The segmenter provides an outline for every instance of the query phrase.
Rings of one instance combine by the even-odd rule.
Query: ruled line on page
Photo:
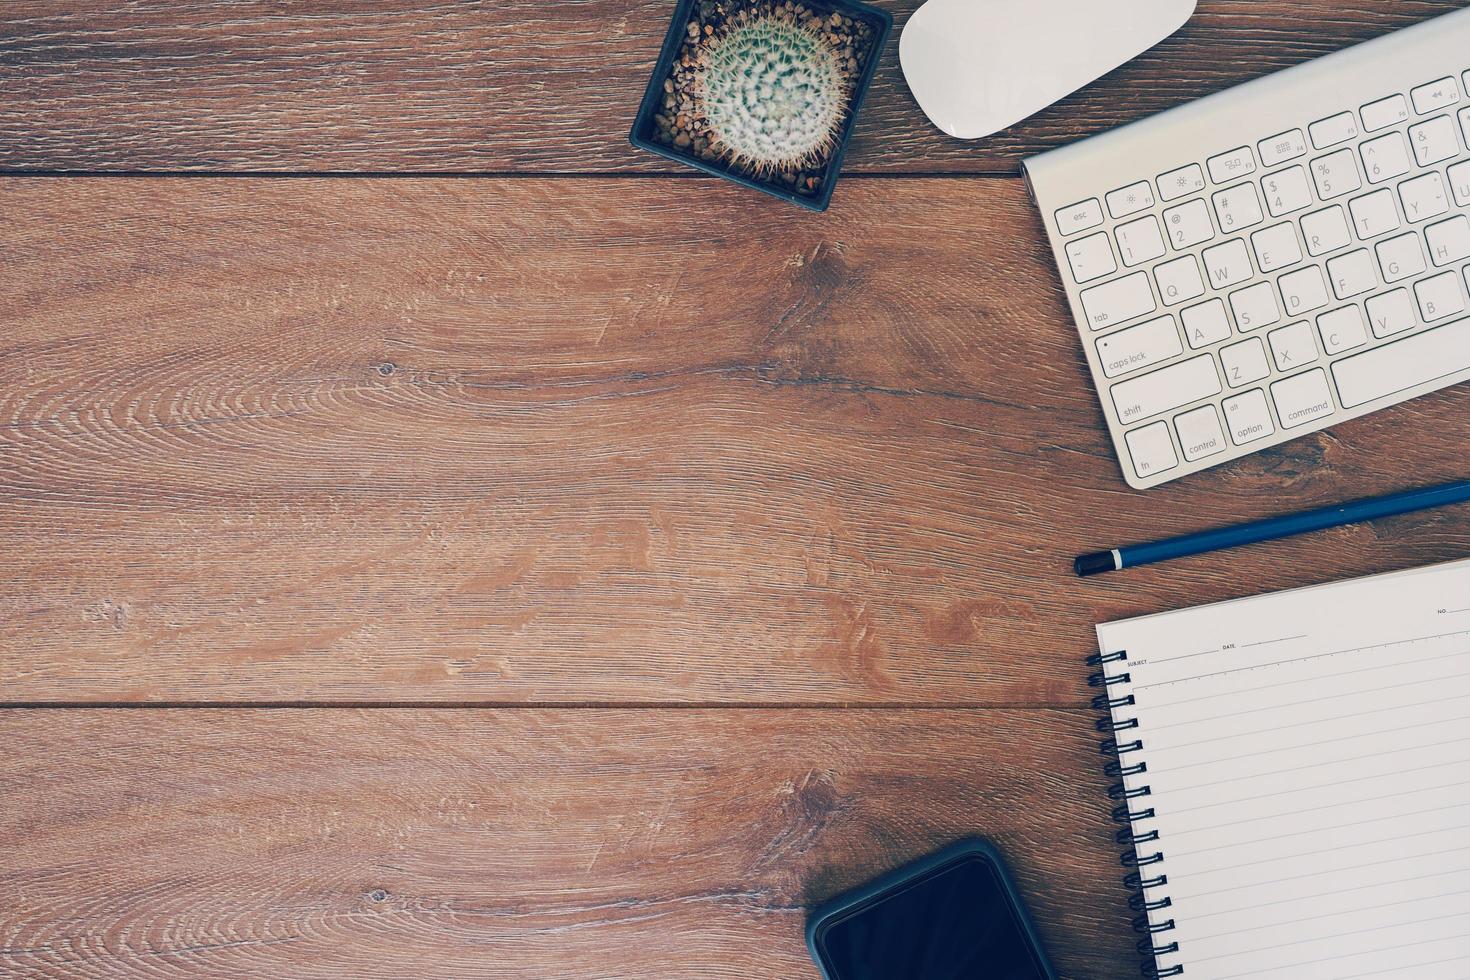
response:
[[[1167,849],[1169,856],[1195,856],[1221,850],[1228,850],[1243,846],[1252,846],[1308,834],[1347,829],[1382,822],[1470,807],[1470,799],[1462,802],[1412,811],[1402,811],[1362,820],[1327,826],[1314,827],[1298,831],[1266,837],[1255,837],[1248,841],[1191,849],[1181,849],[1171,846]],[[1177,832],[1171,835],[1171,842],[1186,834],[1220,829],[1214,826],[1197,828],[1191,831]],[[1245,821],[1231,821],[1232,826]],[[1291,815],[1305,811],[1294,811]]]
[[[1322,870],[1265,880],[1253,880],[1237,885],[1195,892],[1179,892],[1176,886],[1170,893],[1178,900],[1194,900],[1246,889],[1257,889],[1273,885],[1336,873],[1398,863],[1406,859],[1404,855],[1396,855],[1386,859],[1345,866],[1336,866]],[[1412,857],[1470,852],[1470,844],[1454,848],[1438,848]]]
[[[1381,781],[1386,778],[1381,773],[1295,787],[1290,789],[1248,796],[1237,796],[1232,798],[1231,804],[1254,802],[1286,795],[1321,790],[1370,781]],[[1470,759],[1456,759],[1434,763],[1426,766],[1395,770],[1394,776],[1431,771],[1451,766],[1463,766],[1470,763]],[[1201,804],[1196,806],[1184,807],[1171,807],[1170,814],[1196,812],[1215,808],[1218,804]],[[1453,787],[1461,782],[1446,784]],[[1424,787],[1428,789],[1445,787]]]
[[[1307,638],[1310,634],[1303,633],[1290,636],[1258,641],[1243,644],[1239,647],[1243,649]]]
[[[1324,766],[1390,756],[1425,748],[1470,742],[1470,734],[1459,738],[1440,740],[1405,746],[1352,756],[1339,756],[1315,760],[1309,763],[1277,770],[1253,770],[1250,778],[1255,779],[1320,768]],[[1170,792],[1183,792],[1238,782],[1238,776],[1198,783],[1169,785]],[[1212,760],[1206,763],[1194,763],[1190,769],[1197,769],[1204,765],[1211,765],[1269,754],[1273,750],[1267,750],[1260,753],[1246,753],[1231,759]],[[1362,737],[1355,734],[1324,742],[1312,743],[1318,746]]]
[[[1423,945],[1423,940],[1413,942],[1379,947],[1291,963],[1278,964],[1244,972],[1218,976],[1217,980],[1235,980],[1235,978],[1257,975],[1274,969],[1301,967],[1338,960],[1349,957],[1357,958],[1381,952],[1386,952]],[[1454,913],[1447,916],[1428,919],[1422,921],[1437,921],[1443,918],[1462,918],[1464,913]],[[1220,956],[1237,955],[1246,952],[1259,952],[1273,947],[1267,947],[1261,949],[1241,951]],[[1396,924],[1385,928],[1401,928],[1401,924]],[[1358,932],[1379,931],[1376,929],[1358,930]],[[1217,959],[1222,957],[1218,956],[1205,959]],[[1453,935],[1439,938],[1455,938]],[[1202,958],[1193,962],[1204,962]],[[1357,933],[1346,933],[1352,935]]]
[[[1417,895],[1397,901],[1345,908],[1315,915],[1293,917],[1293,922],[1301,923],[1333,918],[1349,914],[1358,914],[1464,895],[1470,895],[1470,888],[1451,891]],[[1223,932],[1194,937],[1195,941],[1202,942],[1237,935],[1235,929]],[[1302,942],[1318,941],[1336,937],[1329,936],[1306,940]],[[1258,947],[1256,951],[1281,947],[1270,946]]]
[[[1304,808],[1294,811],[1259,815],[1232,820],[1229,825],[1234,826],[1264,820],[1277,820],[1287,817],[1316,812],[1326,809],[1339,809],[1341,804],[1334,803],[1313,807]],[[1202,831],[1216,831],[1220,829],[1220,825],[1198,827],[1172,833],[1169,840],[1174,840],[1181,836]],[[1403,795],[1400,791],[1375,797],[1364,798],[1354,802],[1359,803],[1377,802],[1388,799],[1396,799]],[[1464,785],[1470,785],[1470,781],[1447,784],[1436,788],[1442,789],[1453,788]],[[1188,851],[1179,851],[1180,855],[1193,853]]]
[[[1321,682],[1319,677],[1308,677],[1290,681],[1281,681],[1250,688],[1238,688],[1230,691],[1214,693],[1197,697],[1159,702],[1161,707],[1173,707],[1203,701],[1217,701],[1224,697],[1231,697],[1275,689],[1293,684]],[[1349,676],[1378,670],[1397,669],[1418,664],[1465,657],[1470,651],[1457,649],[1452,652],[1414,660],[1384,662],[1348,671],[1335,672],[1334,677]],[[1175,723],[1172,727],[1211,720],[1222,716],[1210,717]],[[1132,686],[1132,692],[1160,685]],[[1258,710],[1272,710],[1270,705]]]
[[[1464,718],[1459,716],[1428,723],[1419,723],[1390,728],[1355,732],[1349,735],[1341,736],[1310,742],[1281,745],[1247,754],[1238,753],[1211,759],[1199,759],[1191,761],[1191,768],[1198,768],[1236,760],[1243,758],[1256,758],[1322,746],[1342,741],[1388,735],[1440,725],[1451,724],[1464,724]],[[1361,717],[1357,712],[1344,718]]]
[[[1434,635],[1389,641],[1382,643],[1337,650],[1242,667],[1234,667],[1223,670],[1137,686],[1135,690],[1201,680],[1243,671],[1265,669],[1292,663],[1299,663],[1348,654],[1380,650],[1388,647],[1435,640],[1455,636],[1470,634],[1470,630],[1460,630]]]
[[[1354,846],[1360,848],[1380,843],[1419,839],[1439,834],[1449,833],[1467,829],[1470,825],[1456,826],[1429,829],[1412,834],[1392,835],[1360,843]],[[1223,872],[1234,872],[1242,868],[1284,863],[1281,857],[1271,857],[1250,861],[1238,861],[1212,868],[1193,870],[1192,875],[1196,877]],[[1333,846],[1312,851],[1300,851],[1291,857],[1294,859],[1337,853],[1343,850],[1339,845]],[[1369,866],[1370,862],[1363,865],[1342,865],[1332,867],[1333,871],[1352,870],[1362,866]],[[1167,873],[1168,849],[1166,844],[1161,844],[1162,851],[1165,855],[1165,869]],[[1437,848],[1418,856],[1425,856],[1442,852]]]
[[[1203,913],[1195,913],[1190,917],[1195,921],[1286,904],[1310,901],[1317,898],[1332,897],[1364,890],[1385,888],[1397,885],[1407,884],[1450,875],[1462,875],[1466,873],[1466,868],[1454,868],[1411,877],[1345,888],[1338,888],[1327,891],[1268,902],[1254,903]]]
[[[1456,701],[1470,699],[1470,693],[1420,701],[1408,706],[1390,705],[1377,708],[1360,710],[1338,715],[1247,731],[1229,732],[1223,734],[1148,750],[1149,754],[1172,751],[1247,735],[1266,734],[1347,719],[1391,712]],[[1285,706],[1293,707],[1325,700],[1332,700],[1340,695],[1335,695],[1318,699],[1310,699]],[[1220,720],[1251,712],[1243,711],[1216,717],[1209,720]],[[1397,687],[1406,687],[1425,682],[1411,682]],[[1154,730],[1163,730],[1163,726],[1157,726]],[[1378,690],[1394,689],[1389,686]],[[1365,692],[1359,691],[1351,694],[1360,694]]]
[[[1333,933],[1328,936],[1314,936],[1309,939],[1295,939],[1287,943],[1277,943],[1271,946],[1256,946],[1250,949],[1237,949],[1212,956],[1197,956],[1190,962],[1206,962],[1212,959],[1224,959],[1228,956],[1243,956],[1258,952],[1269,952],[1273,949],[1285,949],[1289,946],[1304,946],[1308,943],[1321,943],[1347,936],[1362,936],[1367,933],[1379,933],[1386,929],[1402,929],[1405,923],[1389,923],[1384,926],[1371,926],[1366,929],[1352,929],[1344,933]],[[1361,951],[1280,965],[1284,967],[1304,967],[1315,962],[1327,962],[1347,956],[1365,956],[1390,949],[1399,949],[1399,946],[1380,946],[1376,949],[1361,949]],[[1465,918],[1464,912],[1457,911],[1439,915],[1428,915],[1416,919],[1416,923],[1441,923],[1448,918]],[[1264,973],[1264,970],[1252,970],[1247,973],[1229,974],[1234,977],[1247,977],[1254,973]],[[1408,946],[1424,946],[1424,939],[1419,942],[1404,943]],[[1440,939],[1452,939],[1453,933]],[[1438,942],[1438,939],[1431,939],[1426,942]],[[1277,967],[1267,967],[1268,971]]]
[[[1359,980],[1364,977],[1375,976],[1380,976],[1387,973],[1401,973],[1403,969],[1442,965],[1444,964],[1470,960],[1470,953],[1446,958],[1412,963],[1406,963],[1377,970],[1341,976],[1337,980]],[[1469,972],[1464,976],[1470,976]]]

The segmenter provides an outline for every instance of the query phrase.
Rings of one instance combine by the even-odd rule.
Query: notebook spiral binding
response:
[[[1132,733],[1138,728],[1137,718],[1117,718],[1116,710],[1136,703],[1133,694],[1115,696],[1110,689],[1132,679],[1127,672],[1108,674],[1107,665],[1127,661],[1126,651],[1088,656],[1087,664],[1098,669],[1088,677],[1088,686],[1102,689],[1092,700],[1092,707],[1105,715],[1094,724],[1099,733],[1110,736],[1098,744],[1105,759],[1104,774],[1120,781],[1109,786],[1108,797],[1117,803],[1110,816],[1122,827],[1114,838],[1124,849],[1120,863],[1131,870],[1122,879],[1130,893],[1129,908],[1137,913],[1131,924],[1142,937],[1136,945],[1140,955],[1147,958],[1141,972],[1150,979],[1183,976],[1183,965],[1159,966],[1158,958],[1179,952],[1179,943],[1159,938],[1176,928],[1173,918],[1152,925],[1149,914],[1173,906],[1170,897],[1159,890],[1168,885],[1167,874],[1149,872],[1151,866],[1164,862],[1163,852],[1147,846],[1160,840],[1158,830],[1140,829],[1139,824],[1156,816],[1153,808],[1133,802],[1152,795],[1148,785],[1129,790],[1122,778],[1147,773],[1147,764],[1127,757],[1144,749],[1142,740]]]

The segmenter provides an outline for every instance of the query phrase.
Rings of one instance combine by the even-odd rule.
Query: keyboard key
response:
[[[1249,148],[1244,146],[1209,158],[1207,162],[1212,181],[1218,185],[1252,174],[1256,168],[1254,159]]]
[[[1205,354],[1112,386],[1111,394],[1120,419],[1126,424],[1176,409],[1219,393],[1222,389],[1213,356]]]
[[[1221,289],[1249,279],[1254,275],[1249,256],[1244,240],[1237,239],[1204,250],[1202,256],[1211,285],[1214,289]]]
[[[1329,301],[1326,283],[1319,268],[1313,265],[1295,272],[1288,273],[1280,277],[1278,284],[1286,312],[1289,316],[1296,317],[1327,305]]]
[[[1270,369],[1266,356],[1265,349],[1259,338],[1251,338],[1245,341],[1223,348],[1219,353],[1227,384],[1231,387],[1241,387],[1270,375]]]
[[[1090,329],[1097,330],[1122,323],[1156,310],[1157,306],[1147,273],[1142,271],[1081,291],[1080,298]]]
[[[1414,288],[1419,307],[1420,318],[1428,323],[1464,312],[1466,308],[1464,294],[1461,287],[1460,277],[1453,270],[1415,284]]]
[[[1305,216],[1301,219],[1303,235],[1306,241],[1309,254],[1319,256],[1346,246],[1351,242],[1349,227],[1342,206],[1333,206]]]
[[[1320,158],[1312,162],[1312,171],[1319,198],[1324,201],[1361,189],[1362,183],[1357,166],[1355,154],[1348,148]]]
[[[1373,259],[1367,249],[1360,249],[1330,260],[1327,265],[1328,276],[1332,281],[1334,293],[1338,299],[1345,299],[1377,288],[1378,282]]]
[[[1443,179],[1438,172],[1431,172],[1402,183],[1399,187],[1399,193],[1406,216],[1411,223],[1437,216],[1449,210],[1449,206]]]
[[[1275,431],[1264,392],[1257,389],[1241,395],[1226,399],[1223,405],[1232,440],[1239,446],[1270,436]]]
[[[1140,181],[1129,186],[1112,191],[1106,195],[1108,210],[1114,219],[1119,219],[1153,207],[1155,202],[1151,184],[1147,181]]]
[[[1160,296],[1166,306],[1175,305],[1198,297],[1204,294],[1206,290],[1197,260],[1191,254],[1159,265],[1153,269]]]
[[[1410,232],[1378,243],[1375,249],[1380,270],[1385,283],[1393,283],[1419,274],[1427,270],[1426,263],[1418,234]]]
[[[1231,326],[1222,299],[1212,299],[1206,303],[1186,309],[1182,312],[1181,317],[1186,339],[1191,348],[1198,349],[1209,346],[1229,338],[1232,334]]]
[[[1346,111],[1313,123],[1308,127],[1314,147],[1320,150],[1328,148],[1355,138],[1359,135],[1357,124],[1353,113]]]
[[[1450,167],[1446,174],[1449,180],[1456,204],[1462,207],[1470,206],[1470,160]]]
[[[1340,401],[1345,408],[1351,408],[1392,395],[1413,387],[1470,370],[1470,318],[1407,337],[1337,362],[1331,366]]]
[[[1166,253],[1166,247],[1157,218],[1150,215],[1135,221],[1118,226],[1115,230],[1120,255],[1124,264],[1131,267],[1160,257]]]
[[[1418,166],[1423,167],[1447,160],[1459,154],[1459,141],[1454,123],[1449,116],[1441,116],[1409,129],[1409,138]]]
[[[1318,352],[1309,324],[1303,320],[1270,332],[1268,338],[1278,370],[1285,372],[1295,370],[1300,367],[1318,360]]]
[[[1185,459],[1192,462],[1224,451],[1227,446],[1217,410],[1213,405],[1206,405],[1179,415],[1175,420],[1175,426]]]
[[[1457,116],[1459,120],[1462,132],[1467,145],[1470,145],[1470,107],[1460,110]]]
[[[1058,210],[1055,214],[1056,223],[1060,232],[1065,237],[1101,224],[1104,219],[1101,205],[1096,197]]]
[[[1369,298],[1365,304],[1370,327],[1375,337],[1382,339],[1412,329],[1416,324],[1416,312],[1407,290],[1401,288],[1381,295]]]
[[[1066,244],[1065,250],[1074,279],[1080,284],[1111,274],[1117,269],[1109,238],[1105,231],[1084,238],[1072,240]]]
[[[1292,378],[1277,382],[1270,386],[1278,417],[1283,428],[1288,429],[1307,424],[1334,413],[1335,408],[1325,372],[1318,368]]]
[[[1216,213],[1222,231],[1228,234],[1238,230],[1250,227],[1264,220],[1258,193],[1254,184],[1248,183],[1217,192],[1212,197]]]
[[[1309,179],[1304,168],[1300,166],[1295,166],[1261,179],[1261,184],[1268,209],[1273,216],[1281,216],[1310,206],[1313,202]]]
[[[1368,181],[1373,184],[1379,183],[1404,175],[1412,169],[1410,154],[1402,134],[1395,132],[1364,142],[1361,146],[1360,151]]]
[[[1263,273],[1270,273],[1299,262],[1303,258],[1295,225],[1287,222],[1251,234],[1251,243],[1256,255],[1258,266]]]
[[[1407,102],[1402,95],[1397,94],[1364,106],[1360,110],[1364,131],[1372,132],[1392,126],[1408,120],[1410,114]]]
[[[1199,164],[1191,164],[1157,177],[1160,198],[1167,202],[1202,191],[1206,188],[1204,176]]]
[[[1461,260],[1470,257],[1470,219],[1463,215],[1457,215],[1452,218],[1426,227],[1424,232],[1429,247],[1430,259],[1436,267],[1442,267]]]
[[[1460,98],[1457,84],[1451,76],[1414,88],[1411,93],[1416,113],[1425,114],[1458,103]]]
[[[1170,242],[1176,250],[1182,250],[1209,240],[1214,237],[1214,228],[1210,218],[1208,207],[1203,199],[1199,199],[1164,211],[1163,215]]]
[[[1116,377],[1165,361],[1184,352],[1173,316],[1164,316],[1116,332],[1098,340],[1097,345],[1099,357],[1106,377]]]
[[[1268,168],[1302,156],[1307,152],[1305,136],[1300,129],[1294,129],[1262,141],[1256,146],[1262,167]]]
[[[1330,356],[1361,346],[1367,342],[1367,331],[1362,312],[1358,306],[1354,305],[1329,312],[1317,318],[1318,331],[1321,338],[1324,351]]]
[[[1240,331],[1244,333],[1280,322],[1281,315],[1271,283],[1267,281],[1258,283],[1231,294],[1229,298]]]
[[[1178,463],[1167,423],[1161,421],[1126,433],[1125,437],[1135,470],[1140,478],[1144,478],[1176,468]]]
[[[1392,190],[1385,188],[1352,200],[1349,205],[1355,228],[1359,238],[1365,241],[1399,228],[1401,224]]]

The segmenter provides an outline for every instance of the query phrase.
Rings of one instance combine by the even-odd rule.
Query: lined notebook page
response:
[[[1154,938],[1159,947],[1178,942],[1178,952],[1158,956],[1160,969],[1183,964],[1187,980],[1392,977],[1470,978],[1470,562],[1460,562],[1098,626],[1101,652],[1127,651],[1126,661],[1107,664],[1107,674],[1131,679],[1108,688],[1111,697],[1132,696],[1136,703],[1113,709],[1114,722],[1137,718],[1137,727],[1118,732],[1119,742],[1140,741],[1142,749],[1120,756],[1124,766],[1143,760],[1148,771],[1124,779],[1128,790],[1149,790],[1129,803],[1134,812],[1152,807],[1156,816],[1134,823],[1135,835],[1157,830],[1159,840],[1137,844],[1139,857],[1162,854],[1162,862],[1141,869],[1143,877],[1168,876],[1146,896],[1171,899],[1170,907],[1149,913],[1152,925],[1175,924]]]

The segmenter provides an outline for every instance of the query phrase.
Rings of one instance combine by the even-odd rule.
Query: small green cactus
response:
[[[712,148],[732,163],[764,176],[786,168],[803,167],[816,162],[835,145],[846,105],[847,79],[837,55],[816,31],[771,12],[735,17],[722,32],[705,41],[695,73],[696,105],[707,127]]]

